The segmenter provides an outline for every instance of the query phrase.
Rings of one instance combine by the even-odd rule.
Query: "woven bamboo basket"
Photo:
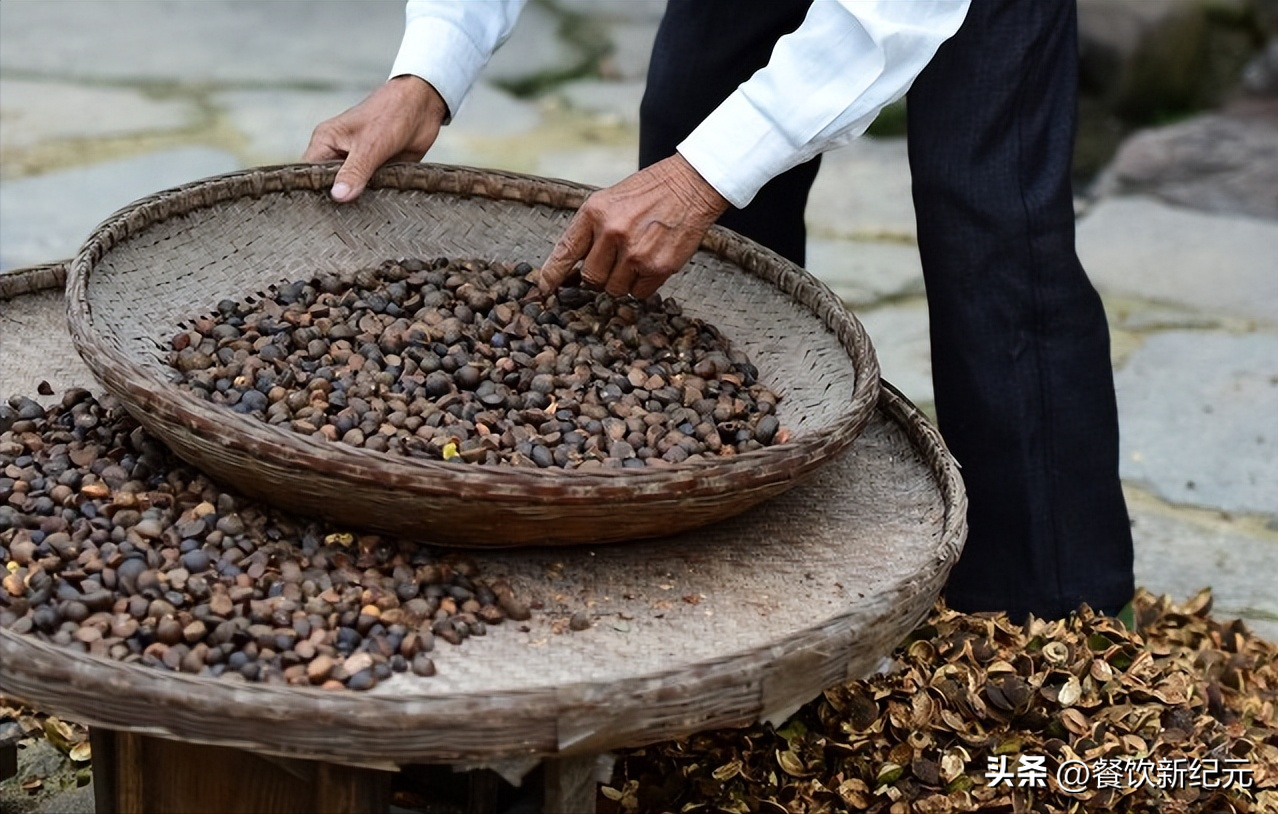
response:
[[[877,360],[861,325],[823,284],[799,267],[727,230],[712,228],[695,257],[662,288],[691,316],[712,322],[753,360],[762,381],[781,395],[777,416],[792,433],[790,442],[716,461],[688,463],[665,469],[566,471],[438,462],[380,453],[293,433],[223,409],[173,385],[164,359],[169,338],[224,298],[239,298],[324,271],[348,271],[400,257],[476,257],[499,262],[541,262],[591,187],[522,175],[425,164],[393,165],[380,170],[358,203],[338,206],[327,198],[337,165],[267,167],[207,179],[150,196],[114,214],[97,228],[70,264],[67,280],[68,324],[77,350],[96,378],[144,425],[189,462],[252,497],[356,527],[393,533],[435,544],[489,547],[599,543],[669,534],[722,520],[791,488],[855,440],[874,410],[879,382]]]
[[[764,719],[778,721],[831,685],[870,674],[927,614],[964,546],[967,502],[958,467],[933,425],[889,384],[884,383],[873,415],[858,439],[795,489],[724,522],[631,546],[488,550],[472,555],[481,574],[510,582],[517,595],[542,607],[525,623],[493,626],[487,636],[431,651],[439,672],[428,679],[401,673],[367,693],[205,678],[107,659],[0,628],[0,695],[92,727],[383,769],[423,762],[492,765],[611,750]],[[0,274],[0,369],[11,392],[29,393],[40,380],[51,379],[54,388],[97,387],[85,367],[51,370],[53,361],[76,358],[59,313],[61,273],[49,266],[26,274]],[[585,631],[562,630],[569,614],[587,611],[593,624]]]

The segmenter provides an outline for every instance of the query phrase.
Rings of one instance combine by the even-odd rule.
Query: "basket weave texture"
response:
[[[31,397],[44,404],[49,404],[53,398],[41,396],[42,383],[59,396],[71,387],[94,386],[93,378],[72,345],[66,329],[64,287],[69,259],[60,262],[13,270],[0,273],[0,347],[0,400],[16,395]]]
[[[757,365],[761,381],[781,395],[777,415],[793,436],[788,443],[726,458],[661,469],[574,471],[447,463],[390,455],[297,434],[214,405],[169,383],[167,340],[221,300],[268,292],[273,286],[318,274],[373,266],[390,257],[476,257],[499,262],[541,262],[591,188],[532,176],[423,164],[392,165],[379,171],[357,204],[336,205],[327,198],[337,165],[267,167],[203,180],[142,199],[102,222],[70,264],[67,277],[68,325],[77,350],[99,382],[180,456],[238,490],[294,511],[311,512],[348,525],[399,534],[433,544],[490,547],[599,543],[677,533],[732,516],[799,483],[855,440],[874,411],[880,385],[877,361],[864,329],[836,296],[807,272],[732,232],[712,228],[695,257],[661,289],[690,315],[713,323]]]

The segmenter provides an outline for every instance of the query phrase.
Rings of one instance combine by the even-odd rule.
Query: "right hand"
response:
[[[431,84],[416,76],[405,75],[392,78],[354,107],[316,126],[302,160],[310,163],[340,159],[344,161],[336,176],[330,196],[339,203],[353,201],[361,194],[375,170],[389,161],[420,161],[433,144],[448,113],[447,104]]]
[[[539,285],[544,294],[554,290],[572,274],[578,263],[583,283],[618,297],[628,293],[640,299],[650,296],[693,256],[707,230],[731,204],[681,156],[677,153],[633,174],[610,187],[596,191],[587,198],[552,249],[541,269]]]

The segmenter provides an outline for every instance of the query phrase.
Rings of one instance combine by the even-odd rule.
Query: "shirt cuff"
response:
[[[701,176],[735,207],[741,208],[750,203],[761,187],[771,179],[801,162],[802,148],[793,144],[762,111],[756,108],[741,91],[732,94],[717,108],[678,146],[677,150]]]
[[[440,95],[448,107],[447,123],[455,116],[489,58],[489,54],[478,47],[474,41],[463,29],[449,21],[442,21],[438,17],[408,20],[399,51],[393,64],[390,78],[402,75],[414,75],[430,83]]]

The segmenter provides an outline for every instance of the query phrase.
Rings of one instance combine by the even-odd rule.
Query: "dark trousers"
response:
[[[928,296],[935,398],[939,427],[961,467],[970,502],[968,542],[945,587],[946,602],[964,612],[1003,610],[1019,621],[1028,613],[1056,619],[1084,604],[1113,613],[1133,596],[1131,531],[1118,475],[1118,431],[1107,323],[1100,300],[1076,257],[1070,169],[1075,117],[1077,58],[1074,4],[1063,0],[975,0],[960,31],[942,47],[908,93],[908,142],[919,243]],[[641,166],[664,158],[720,101],[768,60],[774,40],[800,24],[806,5],[764,0],[670,0],[656,39],[641,115]],[[814,161],[772,181],[747,208],[726,213],[720,222],[802,264],[805,234],[802,214],[817,167]]]

